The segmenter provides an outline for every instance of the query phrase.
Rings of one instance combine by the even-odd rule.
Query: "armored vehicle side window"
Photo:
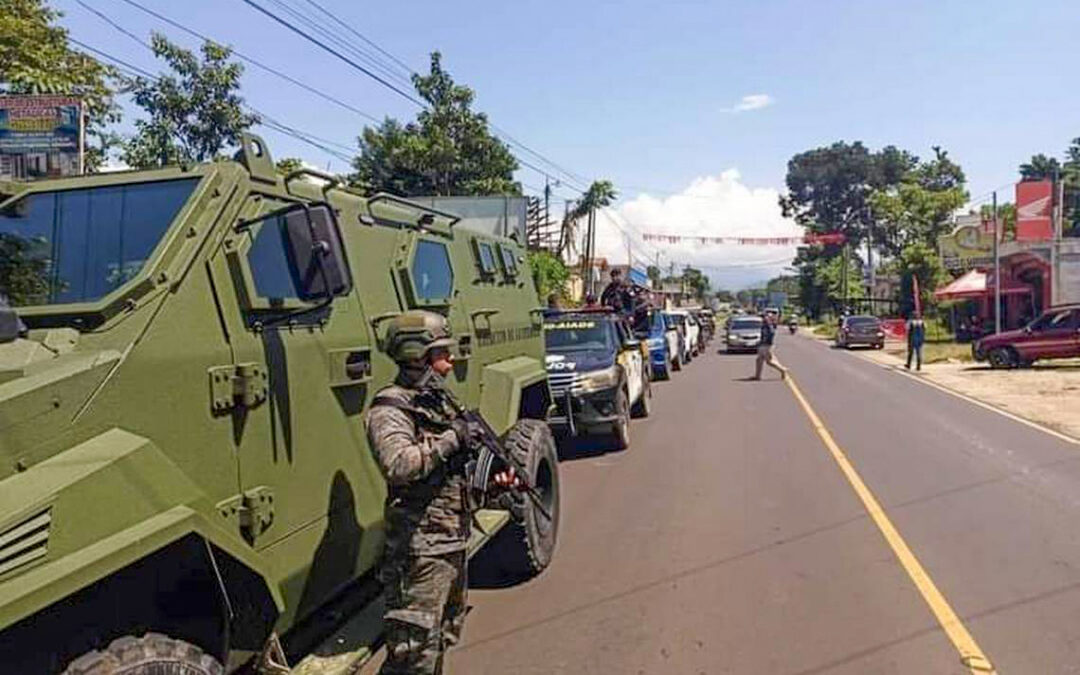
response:
[[[259,297],[268,299],[272,302],[290,299],[299,299],[301,285],[296,266],[289,253],[288,237],[285,212],[279,212],[258,222],[253,242],[247,254],[256,293]]]
[[[36,193],[28,195],[0,211],[0,288],[4,288],[14,306],[24,306],[92,302],[100,299],[130,280],[138,273],[194,189],[198,178]]]
[[[517,266],[513,250],[511,247],[504,245],[499,246],[505,272],[507,276],[512,277],[517,275]]]
[[[495,257],[491,244],[484,242],[477,242],[479,261],[481,272],[486,276],[491,276],[497,272]]]
[[[416,300],[423,302],[439,302],[451,297],[453,288],[453,273],[446,245],[433,241],[422,239],[417,242],[411,268],[411,272]]]

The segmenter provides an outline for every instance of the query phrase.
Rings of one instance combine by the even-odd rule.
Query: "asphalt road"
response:
[[[632,424],[632,447],[625,452],[569,452],[562,463],[563,517],[557,558],[540,578],[507,590],[472,590],[464,643],[448,656],[449,673],[729,673],[803,675],[822,673],[969,673],[956,646],[811,423],[792,391],[770,370],[762,383],[743,380],[753,369],[753,357],[710,353],[656,388],[652,417]],[[1080,673],[1080,447],[808,338],[783,336],[776,349],[804,396],[960,622],[1002,675]]]

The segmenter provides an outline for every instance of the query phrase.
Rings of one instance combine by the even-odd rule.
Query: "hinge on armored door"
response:
[[[273,490],[266,486],[258,486],[218,503],[216,507],[220,515],[227,520],[234,522],[248,541],[252,542],[271,527],[274,519],[274,497]]]
[[[211,407],[215,413],[228,411],[239,406],[251,408],[260,404],[267,398],[268,388],[268,376],[266,367],[262,364],[254,363],[244,363],[236,365],[216,366],[208,369],[210,384]]]

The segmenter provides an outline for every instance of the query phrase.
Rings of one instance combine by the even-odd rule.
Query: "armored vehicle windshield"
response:
[[[13,306],[49,305],[92,302],[100,299],[129,281],[139,272],[198,183],[198,178],[182,179],[30,193],[6,205],[0,212],[0,286],[4,287]]]

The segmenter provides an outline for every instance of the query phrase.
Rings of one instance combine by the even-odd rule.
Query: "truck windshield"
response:
[[[99,299],[121,286],[139,272],[198,182],[198,177],[176,180],[32,193],[0,209],[0,284],[14,307],[89,302]]]
[[[615,349],[616,343],[612,324],[604,321],[573,319],[567,319],[551,322],[545,324],[545,338],[546,346],[549,351],[574,351],[595,350],[610,351]]]

